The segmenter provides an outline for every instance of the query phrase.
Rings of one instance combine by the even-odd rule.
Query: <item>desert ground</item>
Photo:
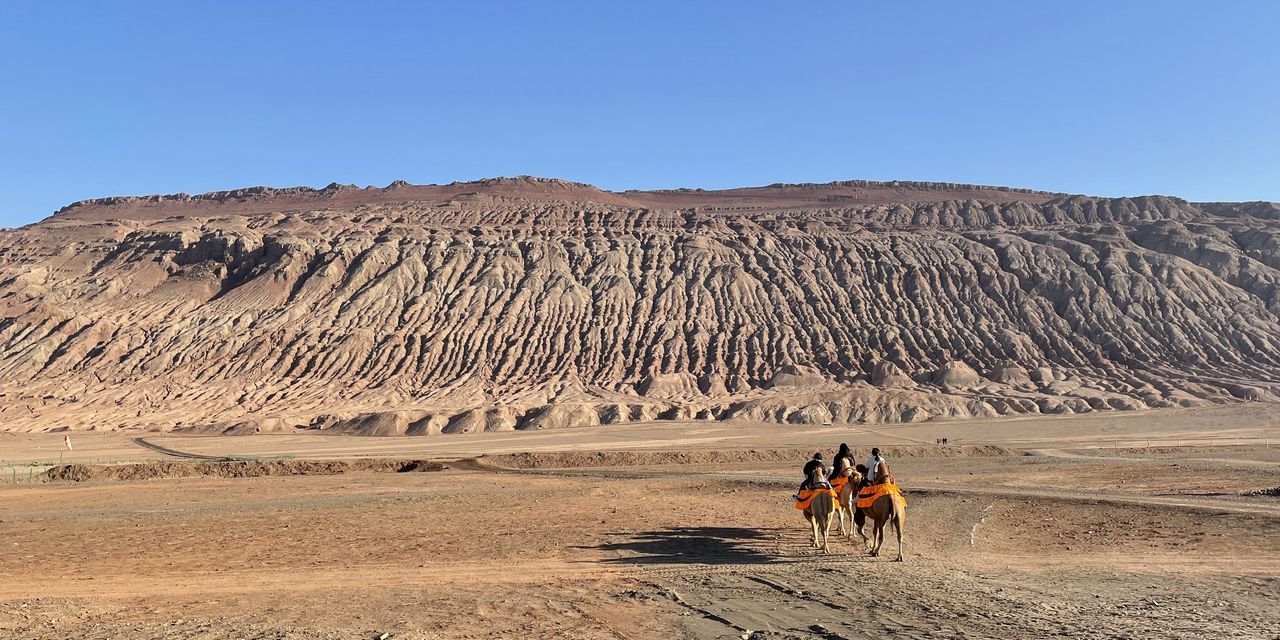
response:
[[[433,638],[548,637],[587,638],[995,638],[1071,636],[1121,638],[1280,637],[1280,496],[1280,412],[1272,404],[1236,404],[1204,408],[865,426],[803,426],[660,423],[416,438],[379,438],[324,435],[192,436],[140,433],[72,433],[74,451],[61,453],[64,433],[0,434],[0,575],[0,636],[20,638]],[[852,445],[861,459],[874,444],[885,448],[908,498],[904,561],[868,557],[857,539],[836,538],[826,556],[809,548],[804,520],[789,501],[807,450],[822,449],[829,458],[840,441]],[[84,482],[39,480],[58,460],[82,466]],[[268,462],[257,477],[226,477],[245,465]]]

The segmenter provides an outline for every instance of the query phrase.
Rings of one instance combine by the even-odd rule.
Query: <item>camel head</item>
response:
[[[816,489],[825,481],[823,469],[819,466],[812,471],[809,478],[809,486]]]
[[[849,461],[843,459],[840,463],[840,475],[849,479],[849,484],[856,486],[863,484],[863,473],[866,467],[862,465],[858,465],[858,470],[852,470],[849,466]]]

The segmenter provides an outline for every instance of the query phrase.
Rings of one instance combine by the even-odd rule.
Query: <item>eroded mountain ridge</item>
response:
[[[1280,394],[1280,208],[1271,203],[1191,203],[1170,197],[1100,198],[941,183],[847,182],[714,191],[611,192],[559,180],[517,178],[434,186],[395,183],[384,189],[247,189],[214,194],[114,198],[78,203],[33,226],[0,232],[0,429],[142,428],[250,431],[306,427],[367,434],[415,434],[584,425],[658,419],[722,419],[802,423],[887,422],[1038,412],[1069,413],[1249,400],[1274,402]]]

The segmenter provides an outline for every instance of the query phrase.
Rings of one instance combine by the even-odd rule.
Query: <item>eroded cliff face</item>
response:
[[[304,427],[380,435],[550,428],[660,419],[716,419],[798,423],[891,422],[1022,413],[1070,413],[1236,401],[1276,401],[1280,393],[1280,216],[1270,203],[1196,205],[1172,198],[1101,199],[959,185],[855,182],[734,190],[611,193],[554,180],[505,179],[434,187],[394,184],[386,189],[248,190],[207,195],[109,199],[73,205],[43,223],[0,233],[0,428],[11,430],[149,428],[248,431]]]

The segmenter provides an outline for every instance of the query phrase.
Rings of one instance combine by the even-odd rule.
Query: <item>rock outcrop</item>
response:
[[[899,367],[891,361],[885,360],[877,361],[872,369],[871,378],[873,384],[880,387],[907,387],[914,386],[914,381]]]
[[[1273,203],[1195,204],[1169,197],[1099,198],[954,184],[846,182],[719,191],[683,190],[615,193],[557,179],[507,178],[449,185],[236,190],[214,194],[111,198],[73,204],[43,222],[0,233],[0,430],[148,428],[242,432],[318,429],[373,435],[419,435],[586,426],[661,419],[765,421],[783,423],[899,422],[1035,412],[1074,413],[1240,401],[1276,401],[1280,390],[1280,217]]]

